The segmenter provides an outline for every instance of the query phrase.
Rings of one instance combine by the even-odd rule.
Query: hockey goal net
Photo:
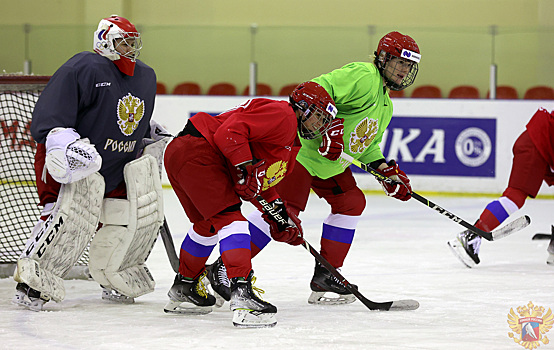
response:
[[[0,136],[0,191],[1,195],[0,208],[0,278],[8,277],[14,274],[15,265],[40,214],[42,208],[38,206],[39,200],[36,188],[34,165],[34,156],[36,148],[36,144],[30,133],[32,114],[35,104],[50,77],[45,76],[0,75],[0,125],[2,129]],[[86,266],[88,261],[88,248],[79,261],[77,265]],[[83,268],[72,272],[70,277],[78,277],[85,272]]]

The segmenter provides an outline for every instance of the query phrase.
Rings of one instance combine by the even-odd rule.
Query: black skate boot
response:
[[[163,309],[167,313],[190,314],[206,314],[212,312],[212,307],[215,303],[215,298],[213,295],[209,294],[203,282],[206,272],[204,272],[195,279],[189,279],[184,277],[178,273],[175,278],[174,284],[169,290],[168,295],[170,300]]]
[[[341,304],[346,304],[354,302],[356,299],[354,295],[335,277],[323,266],[317,261],[316,262],[314,273],[310,285],[312,292],[308,300],[308,304],[326,304],[330,305]],[[338,297],[325,296],[326,292],[335,293]],[[356,285],[352,284],[351,286],[357,289]]]
[[[12,303],[25,307],[33,311],[41,311],[45,303],[49,301],[49,298],[41,297],[41,292],[31,288],[25,283],[18,283],[16,287],[16,292],[12,300]]]
[[[255,291],[260,294],[264,291],[252,285],[256,279],[253,275],[253,271],[251,271],[246,279],[241,277],[231,278],[231,292],[230,307],[233,312],[233,323],[235,327],[248,328],[271,327],[275,326],[277,322],[275,316],[277,309],[275,306],[259,298],[254,292]]]
[[[467,230],[458,234],[456,238],[448,242],[449,247],[456,257],[465,265],[470,268],[474,267],[475,265],[481,263],[478,254],[480,249],[481,241],[481,237],[477,235],[469,230]]]
[[[207,277],[212,288],[216,299],[215,307],[221,307],[225,301],[230,301],[231,294],[230,289],[230,282],[228,278],[226,268],[222,261],[220,256],[215,262],[210,265],[206,266]]]

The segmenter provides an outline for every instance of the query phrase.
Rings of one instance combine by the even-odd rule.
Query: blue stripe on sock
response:
[[[347,229],[333,226],[323,223],[323,230],[322,237],[326,239],[343,243],[351,244],[355,233],[355,229]]]
[[[250,235],[246,234],[232,234],[219,242],[220,246],[220,252],[222,253],[229,250],[236,249],[246,249],[250,250]]]
[[[189,235],[187,235],[184,240],[181,246],[181,249],[185,251],[191,255],[197,257],[209,257],[215,245],[205,246],[198,243],[192,240]]]
[[[256,226],[249,222],[249,231],[251,236],[251,240],[253,244],[261,250],[271,241],[271,238],[269,237],[258,228]]]
[[[501,223],[508,218],[509,215],[505,209],[502,205],[498,200],[494,200],[487,205],[486,209],[487,209],[495,216],[497,220]]]

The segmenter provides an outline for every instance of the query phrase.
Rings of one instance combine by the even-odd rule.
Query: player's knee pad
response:
[[[145,155],[140,158],[127,164],[124,171],[128,199],[105,199],[101,221],[104,225],[96,234],[91,243],[89,255],[89,267],[92,277],[104,287],[114,289],[127,296],[136,297],[153,291],[155,283],[145,263],[153,247],[160,228],[163,223],[163,197],[157,161],[151,155]]]
[[[65,293],[62,279],[77,261],[87,246],[98,226],[104,192],[104,181],[100,173],[94,173],[84,179],[70,184],[62,185],[55,205],[46,221],[40,222],[35,226],[18,263],[14,277],[16,281],[24,283],[57,301],[63,300]]]
[[[366,205],[366,201],[365,196],[361,190],[357,187],[355,187],[338,196],[324,196],[325,200],[331,205],[333,214],[334,213],[353,216],[358,216],[362,214],[364,210]]]

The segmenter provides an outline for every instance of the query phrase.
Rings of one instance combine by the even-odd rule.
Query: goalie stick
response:
[[[419,302],[410,299],[384,302],[375,302],[366,298],[343,277],[327,260],[304,239],[303,238],[302,246],[311,253],[314,258],[319,262],[335,277],[345,286],[345,288],[355,296],[370,310],[393,311],[414,310],[419,307]],[[286,224],[286,222],[280,214],[275,212],[272,206],[261,196],[257,196],[256,199],[260,204],[265,213],[272,217],[276,221]]]
[[[491,232],[487,232],[480,229],[469,223],[447,210],[425,198],[412,190],[411,195],[414,199],[445,216],[488,241],[492,241],[509,235],[527,226],[530,222],[530,218],[525,215],[515,220],[501,229]],[[374,176],[378,180],[393,184],[405,185],[402,182],[394,180],[383,175],[368,165],[363,163],[349,155],[343,152],[341,154],[341,158],[351,163]]]
[[[167,222],[166,218],[164,216],[164,221],[162,226],[160,228],[160,235],[164,244],[165,249],[171,266],[175,273],[178,273],[179,267],[179,258],[176,253],[174,243]]]

